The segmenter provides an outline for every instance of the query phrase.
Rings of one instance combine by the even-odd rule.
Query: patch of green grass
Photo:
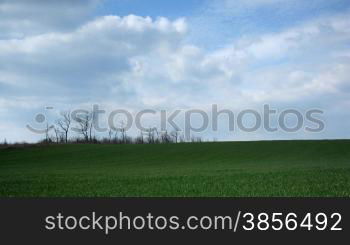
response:
[[[0,196],[5,197],[147,197],[163,196],[180,197],[228,197],[232,196],[259,197],[263,196],[316,197],[330,196],[335,197],[350,197],[350,141],[341,140],[337,141],[286,141],[207,143],[195,144],[132,145],[57,145],[16,149],[0,149]]]

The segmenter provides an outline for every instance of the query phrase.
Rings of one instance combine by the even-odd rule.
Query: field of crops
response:
[[[264,196],[313,197],[329,196],[350,197],[350,141],[338,141],[284,141],[205,143],[162,144],[148,145],[64,145],[36,146],[21,148],[14,148],[0,149],[0,197],[160,197],[238,197],[260,197]]]

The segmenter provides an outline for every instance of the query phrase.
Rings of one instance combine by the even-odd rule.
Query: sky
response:
[[[304,112],[316,108],[324,112],[321,119],[326,123],[323,132],[313,133],[302,130],[294,133],[278,132],[271,133],[262,129],[255,132],[227,132],[223,117],[218,132],[203,132],[205,138],[223,140],[317,139],[331,139],[350,138],[350,1],[346,0],[210,0],[183,0],[173,1],[151,0],[75,0],[50,1],[38,0],[0,0],[0,141],[35,141],[43,137],[29,131],[25,125],[34,123],[35,116],[39,113],[45,114],[48,121],[53,121],[59,111],[91,107],[94,103],[109,111],[122,108],[135,112],[144,109],[166,110],[171,111],[178,109],[198,109],[209,110],[213,104],[237,112],[247,109],[261,110],[265,104],[280,111],[291,108]]]

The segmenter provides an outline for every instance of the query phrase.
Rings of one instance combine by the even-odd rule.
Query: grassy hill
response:
[[[340,140],[338,141],[286,141],[177,144],[143,145],[63,145],[35,146],[19,149],[9,148],[0,150],[0,197],[49,197],[78,197],[173,196],[280,196],[350,196],[350,141]]]

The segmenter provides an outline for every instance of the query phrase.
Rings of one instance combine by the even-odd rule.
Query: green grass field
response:
[[[350,197],[350,141],[340,140],[338,141],[292,141],[246,142],[178,144],[144,145],[65,145],[35,146],[19,149],[0,149],[0,197],[6,197],[160,197],[261,197],[265,196],[292,197],[323,197],[327,196],[336,197]]]

